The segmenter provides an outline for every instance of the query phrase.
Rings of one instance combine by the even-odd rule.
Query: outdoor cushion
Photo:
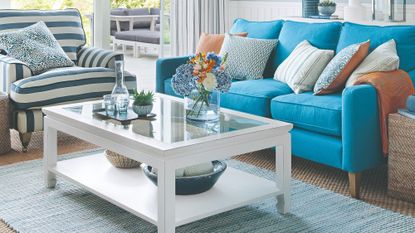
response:
[[[69,67],[51,70],[39,75],[27,78],[14,82],[11,86],[10,97],[14,102],[14,106],[16,110],[39,109],[47,105],[60,104],[67,102],[87,100],[87,99],[100,98],[105,94],[111,93],[115,83],[115,73],[113,69],[97,67],[93,68],[73,67]],[[136,80],[134,76],[126,72],[125,75],[125,83],[130,90],[136,88]]]
[[[115,33],[115,38],[121,40],[133,41],[147,43],[155,44],[159,44],[160,42],[160,32],[156,31],[152,31],[145,29],[138,29],[140,30],[128,31],[124,31]]]
[[[342,125],[342,97],[341,93],[330,95],[317,96],[313,95],[313,92],[306,92],[308,93],[283,95],[274,98],[271,102],[271,109],[272,117],[275,119],[288,122],[293,123],[295,127],[306,129],[312,131],[341,137]]]
[[[344,24],[339,41],[337,48],[337,52],[351,44],[363,42],[369,39],[370,41],[370,47],[369,52],[373,51],[375,48],[391,39],[395,40],[397,47],[398,56],[400,57],[400,68],[408,72],[415,69],[415,62],[413,62],[415,54],[415,26],[405,26],[401,25],[397,26],[383,26],[363,25],[351,23],[344,23]]]
[[[233,82],[229,92],[221,94],[221,107],[227,108],[262,116],[269,117],[271,116],[270,111],[270,103],[271,99],[277,96],[284,95],[292,93],[292,91],[287,84],[281,82],[270,78],[254,80],[241,81]]]
[[[150,15],[150,12],[148,8],[132,8],[134,9],[129,9],[127,10],[127,14],[131,16],[140,15]],[[134,22],[134,24],[133,28],[136,29],[146,28],[150,28],[151,21],[149,20],[145,21],[141,20],[138,20]]]
[[[150,15],[160,15],[160,8],[150,8]],[[156,21],[157,24],[160,24],[160,16]]]
[[[112,9],[111,10],[110,15],[119,16],[126,16],[128,15],[127,8],[114,8]],[[115,21],[111,21],[110,24],[110,34],[113,35],[117,32],[116,22]],[[129,30],[129,22],[122,21],[124,22],[120,22],[120,30],[123,31]]]
[[[0,10],[0,31],[9,31],[23,28],[34,24],[40,21],[44,21],[48,28],[52,33],[70,59],[75,62],[77,59],[77,50],[86,43],[86,39],[82,25],[81,18],[79,11],[75,9],[67,9],[65,10],[55,10],[51,11],[35,10]]]
[[[230,31],[231,34],[239,33],[243,32],[247,32],[249,38],[266,39],[277,39],[281,30],[283,22],[282,20],[266,21],[251,21],[244,19],[236,19]]]

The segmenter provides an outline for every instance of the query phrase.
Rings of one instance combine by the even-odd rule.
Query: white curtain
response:
[[[175,56],[187,55],[195,52],[199,37],[202,32],[219,34],[221,33],[225,33],[227,21],[228,3],[229,0],[172,0],[171,11],[171,43],[172,55]]]

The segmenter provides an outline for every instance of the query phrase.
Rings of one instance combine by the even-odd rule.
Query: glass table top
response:
[[[92,102],[76,105],[71,105],[67,107],[63,107],[64,110],[75,114],[79,114],[80,119],[84,119],[93,120],[94,124],[104,127],[110,128],[115,127],[123,130],[128,134],[136,134],[157,140],[163,143],[172,143],[192,140],[213,135],[223,134],[227,132],[251,128],[268,124],[267,122],[252,119],[234,114],[221,111],[219,120],[215,122],[198,122],[186,120],[185,115],[184,104],[180,101],[161,95],[156,95],[152,113],[156,114],[155,118],[133,120],[128,124],[123,125],[118,121],[104,117],[96,113],[104,109],[102,101]]]

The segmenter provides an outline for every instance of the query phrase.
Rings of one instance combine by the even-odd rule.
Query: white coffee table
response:
[[[154,121],[138,120],[124,126],[112,121],[100,118],[93,113],[95,109],[103,107],[99,101],[44,108],[44,168],[47,187],[52,188],[56,186],[56,175],[67,179],[104,199],[157,226],[159,232],[175,232],[175,227],[199,220],[216,214],[234,209],[273,196],[277,198],[278,212],[287,213],[290,207],[291,151],[291,141],[289,132],[292,128],[291,124],[221,108],[221,117],[217,123],[199,124],[190,123],[185,120],[182,99],[157,94],[153,112],[158,115]],[[211,190],[200,194],[187,196],[175,195],[175,170],[181,168],[214,160],[221,160],[237,155],[276,146],[276,163],[278,175],[275,182],[229,167]],[[57,162],[57,131],[61,131],[102,147],[124,155],[130,158],[150,165],[158,169],[158,188],[144,176],[141,168],[133,169],[119,169],[112,166],[101,151],[91,155]]]

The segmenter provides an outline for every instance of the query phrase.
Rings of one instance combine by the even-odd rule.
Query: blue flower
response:
[[[215,66],[212,68],[219,68],[221,64],[222,60],[221,61],[221,57],[216,54],[212,52],[208,52],[206,56],[207,60],[214,60],[215,62]]]
[[[189,64],[185,64],[180,66],[176,69],[176,73],[173,77],[171,81],[173,89],[176,94],[184,96],[188,96],[191,92],[192,90],[196,88],[196,81],[197,77],[193,76],[193,65]]]
[[[232,84],[232,79],[230,75],[225,71],[218,69],[213,72],[213,73],[216,77],[217,81],[217,90],[223,93],[226,92],[228,92]]]

